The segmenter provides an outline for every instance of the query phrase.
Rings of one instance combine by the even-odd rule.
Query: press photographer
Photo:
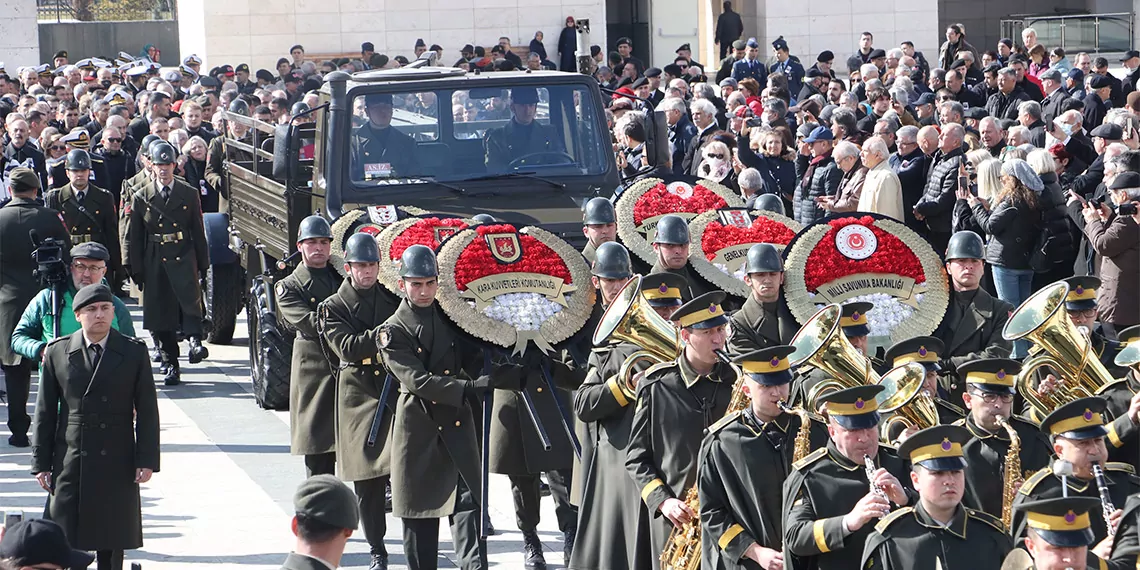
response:
[[[1108,197],[1112,202],[1091,200],[1085,203],[1082,213],[1085,223],[1084,231],[1095,252],[1100,255],[1099,275],[1102,281],[1097,300],[1098,316],[1107,337],[1115,340],[1117,332],[1140,322],[1140,289],[1135,278],[1140,269],[1140,226],[1137,222],[1137,203],[1140,199],[1140,174],[1133,172],[1123,172],[1108,184]]]
[[[39,240],[53,239],[70,244],[70,238],[57,212],[40,205],[35,199],[40,187],[40,178],[29,168],[16,168],[11,171],[9,181],[13,197],[0,211],[0,368],[4,372],[7,394],[9,438],[9,444],[16,447],[27,447],[30,443],[27,435],[31,420],[26,410],[31,370],[34,362],[15,352],[11,343],[12,335],[21,314],[42,287],[37,277],[38,264],[32,255],[38,245],[31,239],[33,232]]]
[[[68,335],[81,328],[71,308],[74,294],[84,286],[103,282],[108,270],[110,255],[106,247],[96,242],[84,242],[70,249],[70,279],[58,287],[58,295],[53,295],[53,285],[45,286],[24,310],[12,336],[12,349],[25,358],[40,362],[46,344],[54,338]],[[136,337],[129,310],[117,296],[114,300],[114,317],[110,326],[126,336]],[[59,316],[58,323],[54,322],[55,314]]]

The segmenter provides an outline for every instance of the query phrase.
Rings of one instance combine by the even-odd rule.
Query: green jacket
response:
[[[13,350],[24,357],[39,362],[42,350],[52,338],[53,317],[51,313],[51,289],[43,288],[26,308],[12,335]],[[67,336],[81,328],[71,308],[74,290],[70,287],[63,293],[59,337]],[[115,316],[111,327],[128,337],[136,336],[129,310],[120,299],[116,298],[113,301],[115,308]]]

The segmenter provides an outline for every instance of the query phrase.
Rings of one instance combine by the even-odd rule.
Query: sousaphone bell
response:
[[[656,313],[646,302],[641,290],[642,276],[636,275],[621,290],[611,305],[607,308],[595,330],[592,339],[596,347],[620,341],[632,343],[642,349],[626,358],[620,369],[618,385],[629,400],[636,398],[636,383],[634,379],[633,367],[640,361],[647,361],[653,364],[675,360],[681,353],[682,345],[679,331],[673,324]]]

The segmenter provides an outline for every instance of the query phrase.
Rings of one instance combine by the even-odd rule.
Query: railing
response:
[[[1036,30],[1039,44],[1051,47],[1061,47],[1070,55],[1080,52],[1100,53],[1105,52],[1123,52],[1132,49],[1134,13],[1105,13],[1100,14],[1066,15],[1015,15],[1001,21],[1001,32],[1003,37],[1013,38],[1019,42],[1023,28],[1031,27]]]
[[[174,19],[176,11],[176,0],[37,0],[38,20],[42,22],[107,21],[141,21]]]

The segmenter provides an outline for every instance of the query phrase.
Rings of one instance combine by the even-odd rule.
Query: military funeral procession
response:
[[[180,0],[0,0],[0,423],[0,570],[282,569],[757,570],[1140,570],[1140,55],[1139,0],[1040,5],[991,0],[866,5],[843,0],[783,3],[760,0],[434,0],[418,3]]]

